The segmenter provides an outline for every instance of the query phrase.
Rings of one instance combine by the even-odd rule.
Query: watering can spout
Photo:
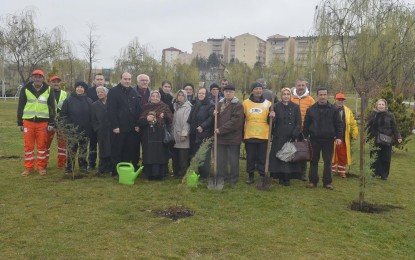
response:
[[[133,174],[135,178],[138,177],[139,174],[141,174],[144,168],[144,166],[140,166],[138,170],[135,172]]]

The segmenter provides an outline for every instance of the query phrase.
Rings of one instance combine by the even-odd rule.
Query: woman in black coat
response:
[[[162,86],[159,90],[159,92],[161,96],[161,101],[167,105],[169,105],[168,106],[172,113],[174,113],[173,100],[173,95],[171,94],[172,84],[169,80],[165,80],[162,82]]]
[[[214,106],[207,97],[207,89],[203,87],[198,90],[198,96],[196,101],[191,111],[187,122],[190,124],[190,153],[192,158],[199,149],[201,145],[204,140],[213,136],[214,120],[213,111],[214,113]],[[198,172],[201,178],[207,178],[209,174],[210,170],[211,162],[211,150],[209,149],[206,156],[205,160],[200,168]]]
[[[61,110],[60,115],[65,125],[64,129],[65,135],[68,140],[67,159],[67,167],[65,171],[66,174],[70,173],[73,171],[75,164],[75,158],[78,151],[78,162],[81,173],[87,173],[87,152],[89,137],[92,130],[91,118],[90,116],[92,101],[86,94],[86,90],[88,89],[88,85],[85,82],[81,81],[75,83],[75,91],[71,93],[70,97],[65,100]]]
[[[393,142],[389,145],[384,145],[377,143],[376,138],[381,133],[396,139],[400,143],[402,142],[402,138],[398,130],[395,118],[393,114],[388,109],[387,105],[387,101],[383,99],[379,99],[376,103],[375,109],[369,114],[366,127],[368,131],[369,139],[374,139],[374,146],[370,152],[370,156],[375,159],[371,166],[374,176],[381,177],[382,180],[387,180],[389,175],[391,160],[392,152],[392,148]]]
[[[160,93],[157,91],[150,91],[150,101],[145,105],[140,117],[139,120],[140,131],[142,132],[142,142],[144,173],[149,180],[161,180],[163,177],[168,175],[168,162],[169,158],[168,147],[163,143],[164,131],[164,126],[172,123],[173,116],[170,110],[166,104],[160,101]]]
[[[299,163],[285,162],[276,157],[276,153],[281,149],[284,144],[290,140],[298,139],[300,138],[301,124],[301,115],[299,106],[291,101],[291,92],[289,88],[282,88],[281,95],[282,101],[277,103],[274,105],[275,115],[275,120],[272,129],[272,134],[273,138],[272,143],[269,161],[269,171],[274,178],[279,178],[279,183],[282,185],[289,186],[291,175],[302,171]]]
[[[107,103],[106,105],[108,89],[101,86],[96,88],[97,95],[99,100],[95,101],[92,105],[91,109],[91,113],[93,130],[98,133],[99,157],[99,164],[97,174],[95,175],[100,176],[106,173],[111,173],[112,170],[111,165],[111,145],[110,141],[111,129],[110,123],[107,111]]]

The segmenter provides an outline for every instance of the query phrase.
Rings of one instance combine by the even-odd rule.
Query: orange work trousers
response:
[[[24,167],[30,170],[34,170],[36,160],[37,169],[40,170],[45,169],[47,164],[46,153],[46,148],[48,135],[47,132],[48,122],[34,122],[27,120],[23,120],[24,148]],[[35,143],[37,147],[37,154],[35,157]]]
[[[66,144],[65,139],[62,132],[60,131],[51,131],[46,134],[48,134],[46,155],[47,164],[48,164],[50,156],[50,148],[54,137],[56,132],[57,139],[57,143],[58,149],[57,154],[58,152],[57,158],[58,164],[58,168],[62,168],[66,167]]]
[[[332,163],[332,172],[334,173],[337,171],[340,176],[344,176],[346,175],[347,159],[347,150],[346,145],[344,140],[342,140],[341,144],[337,145],[335,145],[335,152],[337,157],[337,161]]]

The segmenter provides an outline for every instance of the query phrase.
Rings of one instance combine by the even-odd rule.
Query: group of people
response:
[[[342,93],[336,94],[334,104],[328,102],[328,89],[322,88],[317,89],[317,102],[311,97],[305,79],[297,79],[293,89],[285,88],[281,90],[280,100],[267,88],[264,80],[258,80],[251,85],[249,98],[241,102],[235,95],[235,87],[224,78],[219,85],[214,83],[209,88],[199,87],[196,92],[193,84],[187,83],[176,93],[172,94],[172,83],[165,79],[158,90],[150,90],[150,76],[143,74],[137,75],[137,86],[132,86],[132,75],[127,72],[122,73],[119,84],[109,90],[105,86],[105,77],[96,73],[93,88],[82,81],[76,82],[74,91],[69,94],[60,89],[61,78],[52,75],[47,85],[43,71],[34,69],[31,81],[21,89],[17,114],[17,123],[24,135],[24,170],[21,176],[28,176],[37,168],[39,174],[45,175],[49,157],[50,146],[56,132],[58,149],[58,166],[68,174],[74,172],[77,155],[80,172],[87,173],[96,167],[97,154],[99,155],[98,168],[95,174],[99,176],[110,174],[117,179],[116,165],[120,162],[131,162],[137,169],[141,158],[145,176],[150,180],[160,180],[169,175],[168,161],[172,158],[172,174],[180,179],[185,175],[191,160],[199,150],[203,142],[215,135],[217,146],[217,170],[216,177],[235,185],[239,179],[239,163],[241,143],[245,144],[246,156],[247,184],[255,184],[255,171],[262,178],[269,172],[271,177],[279,179],[279,184],[288,186],[292,177],[308,181],[307,188],[316,188],[319,181],[318,166],[321,153],[324,161],[322,187],[333,190],[332,174],[346,177],[347,166],[351,164],[350,139],[357,138],[358,132],[356,121],[350,109],[343,104],[347,97]],[[386,100],[379,100],[369,120],[368,125],[373,136],[381,133],[396,137],[398,142],[402,142],[393,114],[387,111]],[[312,146],[312,158],[310,162],[308,180],[306,176],[306,162],[285,162],[275,156],[287,141],[309,139]],[[392,148],[383,146],[376,150],[375,174],[384,179],[388,178]],[[208,178],[211,174],[211,145],[196,170],[202,178]],[[165,132],[170,130],[174,138],[174,146],[163,143]],[[270,144],[269,166],[266,170],[267,149]],[[35,143],[38,151],[35,157]]]

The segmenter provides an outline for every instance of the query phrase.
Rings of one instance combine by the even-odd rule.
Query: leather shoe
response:
[[[334,188],[332,184],[326,184],[322,186],[326,189],[333,190],[334,190]]]
[[[253,184],[254,182],[254,178],[249,178],[245,183],[249,185]]]

